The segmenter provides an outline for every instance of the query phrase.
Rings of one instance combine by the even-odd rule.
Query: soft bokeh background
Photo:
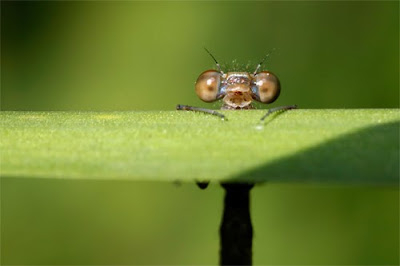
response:
[[[255,66],[266,53],[272,52],[264,67],[278,74],[282,84],[282,94],[274,105],[297,104],[303,108],[399,108],[399,5],[397,1],[379,2],[370,1],[348,2],[312,1],[284,2],[138,2],[125,1],[7,2],[1,1],[1,110],[173,110],[177,103],[204,106],[194,93],[194,81],[202,71],[214,67],[212,59],[204,52],[203,46],[209,48],[221,63],[229,63],[234,59],[242,63],[252,62]],[[216,184],[204,192],[189,184],[178,186],[172,184],[117,181],[15,180],[4,178],[1,183],[1,264],[215,264],[218,260],[218,226],[221,216],[223,191]],[[252,197],[253,223],[255,227],[254,260],[255,264],[399,264],[399,193],[397,188],[379,187],[332,187],[312,185],[269,184],[255,188]]]

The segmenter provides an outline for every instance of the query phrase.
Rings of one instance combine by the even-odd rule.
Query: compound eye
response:
[[[198,77],[198,78],[195,85],[195,89],[196,93],[200,99],[206,102],[211,102],[216,100],[220,98],[221,95],[219,93],[220,89],[221,77],[221,73],[217,71],[213,70],[208,70],[204,72]]]
[[[253,98],[254,99],[263,103],[271,103],[275,101],[279,96],[280,92],[280,84],[279,79],[271,72],[267,71],[263,71],[261,72],[256,74],[252,88]]]

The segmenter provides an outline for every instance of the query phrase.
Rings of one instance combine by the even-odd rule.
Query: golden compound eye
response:
[[[278,79],[272,72],[267,71],[263,71],[256,74],[254,80],[252,88],[252,93],[253,99],[254,99],[263,103],[271,103],[275,101],[279,96],[280,92],[280,83]]]
[[[198,77],[198,78],[195,85],[195,89],[196,93],[200,99],[206,102],[211,102],[216,100],[220,98],[221,95],[219,94],[220,88],[221,77],[221,73],[217,71],[213,70],[208,70],[204,72]]]

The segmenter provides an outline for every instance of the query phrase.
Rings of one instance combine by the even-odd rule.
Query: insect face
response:
[[[225,95],[223,99],[224,104],[223,109],[251,109],[252,96],[251,87],[252,78],[250,74],[246,72],[228,72],[225,76],[221,87],[223,88],[222,91]]]
[[[264,103],[271,103],[277,99],[280,93],[280,84],[278,78],[272,73],[267,71],[263,71],[259,73],[253,74],[245,72],[232,72],[224,73],[214,70],[209,70],[202,73],[197,80],[195,87],[196,93],[200,99],[206,102],[212,102],[222,98],[224,103],[222,109],[252,109],[251,102],[254,100]]]

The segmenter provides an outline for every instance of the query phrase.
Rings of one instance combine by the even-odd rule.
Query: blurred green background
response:
[[[264,55],[273,50],[264,67],[279,75],[282,85],[281,97],[271,106],[297,104],[302,108],[399,108],[399,3],[395,1],[378,2],[372,1],[342,2],[320,1],[230,2],[141,2],[121,1],[9,2],[1,1],[1,110],[173,110],[177,103],[204,106],[194,93],[194,82],[202,71],[214,67],[212,60],[202,48],[208,47],[222,64],[233,61],[257,64]],[[71,265],[111,264],[216,264],[218,260],[218,228],[222,210],[223,190],[215,184],[204,192],[189,184],[178,186],[162,183],[115,181],[85,181],[13,179],[2,177],[1,185],[1,264]],[[399,264],[399,189],[386,187],[350,187],[289,184],[269,184],[254,188],[252,198],[252,215],[255,228],[254,264]]]

